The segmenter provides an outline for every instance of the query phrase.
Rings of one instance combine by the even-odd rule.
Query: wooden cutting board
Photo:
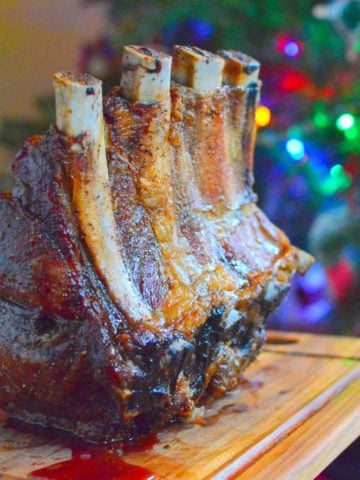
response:
[[[247,370],[246,379],[235,392],[216,402],[208,413],[204,425],[180,426],[170,428],[158,435],[159,442],[149,450],[127,454],[123,458],[126,462],[144,467],[151,471],[155,479],[184,479],[191,480],[240,478],[253,480],[312,479],[360,435],[360,339],[302,334],[291,334],[269,332],[270,341],[256,363]],[[20,480],[29,478],[35,469],[70,460],[72,451],[60,444],[48,443],[43,439],[31,434],[21,434],[9,428],[0,427],[0,478],[7,480]]]

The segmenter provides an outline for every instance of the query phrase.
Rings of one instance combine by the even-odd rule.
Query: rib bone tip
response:
[[[152,48],[141,46],[130,45],[124,47],[122,63],[122,67],[121,86],[123,94],[130,100],[135,101],[152,102],[161,100],[169,96],[170,86],[171,66],[172,58],[168,55]]]
[[[54,84],[56,108],[56,123],[58,128],[64,133],[71,136],[77,136],[86,132],[94,133],[98,129],[102,116],[102,82],[89,74],[77,74],[63,71],[54,74]]]
[[[76,86],[79,88],[86,88],[90,86],[97,87],[101,87],[102,82],[98,79],[87,73],[75,73],[67,71],[61,71],[54,74],[54,84],[58,83],[63,84]]]
[[[181,46],[177,45],[174,47],[173,62],[173,67],[172,74],[174,81],[181,84],[195,89],[199,91],[212,91],[221,86],[222,80],[222,74],[224,66],[224,59],[217,55],[193,46]]]
[[[225,65],[223,75],[223,80],[224,84],[235,86],[246,86],[258,80],[260,68],[260,63],[253,58],[241,52],[230,50],[222,50],[217,53],[225,59]]]

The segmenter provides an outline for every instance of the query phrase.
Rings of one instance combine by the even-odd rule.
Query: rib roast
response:
[[[260,86],[258,61],[235,51],[222,51],[215,55],[195,47],[176,46],[172,57],[153,49],[129,45],[124,49],[121,82],[102,100],[101,82],[87,74],[59,73],[55,75],[56,123],[45,135],[28,138],[12,164],[15,182],[12,192],[0,195],[0,406],[12,417],[28,423],[60,429],[93,442],[125,441],[173,420],[193,421],[205,396],[219,397],[235,387],[244,369],[256,357],[265,339],[264,320],[283,298],[295,271],[305,272],[312,259],[294,247],[257,207],[253,187],[253,156],[255,136],[255,112]]]

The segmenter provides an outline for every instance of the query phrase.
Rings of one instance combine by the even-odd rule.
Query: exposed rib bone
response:
[[[86,134],[84,142],[88,151],[84,168],[73,172],[73,200],[87,247],[98,272],[107,287],[112,298],[117,305],[131,319],[136,321],[145,320],[150,317],[150,311],[144,303],[130,280],[121,256],[121,247],[117,238],[108,183],[108,174],[105,150],[104,128],[102,112],[102,86],[100,81],[89,75],[75,75],[70,73],[60,72],[55,75],[54,83],[56,102],[56,122],[59,129],[68,136],[75,136]],[[75,143],[75,147],[82,148]]]
[[[199,49],[195,47],[188,47],[176,46],[174,50],[173,79],[182,85],[192,88],[194,92],[183,92],[182,94],[185,102],[190,100],[189,113],[195,119],[192,135],[195,136],[194,149],[191,153],[195,167],[198,187],[204,200],[210,207],[221,203],[231,207],[235,202],[234,179],[228,160],[225,126],[224,101],[224,89],[220,89],[222,81],[222,72],[224,65],[224,60],[219,56]]]
[[[222,73],[224,66],[224,60],[219,56],[195,47],[180,46],[176,45],[174,49],[172,75],[174,80],[179,83],[186,86],[191,87],[199,91],[212,91],[221,86],[222,78]]]
[[[156,235],[162,235],[163,240],[169,241],[172,237],[172,233],[176,223],[176,219],[173,213],[171,191],[171,165],[169,161],[169,148],[168,139],[170,115],[170,91],[171,57],[155,50],[143,47],[130,46],[125,48],[124,59],[125,64],[123,70],[121,81],[121,93],[128,101],[129,117],[135,116],[134,122],[138,116],[132,113],[138,103],[152,103],[143,107],[141,120],[144,127],[144,132],[139,143],[135,146],[130,146],[132,156],[135,147],[139,149],[132,161],[139,173],[136,179],[143,205],[154,215],[153,226]],[[163,215],[167,215],[167,220],[165,224],[158,224]],[[152,111],[146,119],[145,111]]]
[[[217,53],[225,59],[225,66],[223,72],[223,83],[234,86],[245,86],[258,80],[260,69],[260,63],[256,60],[240,52],[230,50],[228,51],[222,50]]]
[[[151,220],[152,227],[161,249],[162,255],[166,262],[167,277],[171,279],[172,288],[163,305],[164,316],[169,321],[180,320],[185,310],[191,306],[191,296],[189,286],[191,282],[190,278],[197,276],[195,258],[190,262],[189,253],[185,249],[181,238],[177,233],[177,219],[172,186],[172,167],[170,159],[169,131],[170,119],[170,74],[167,67],[163,68],[163,61],[167,64],[171,58],[152,49],[140,49],[136,47],[131,47],[126,50],[126,62],[131,65],[138,65],[141,60],[141,66],[131,71],[131,82],[139,87],[132,89],[129,83],[126,68],[123,73],[125,80],[121,79],[121,92],[130,101],[123,105],[123,113],[128,120],[127,124],[134,125],[138,124],[139,118],[138,109],[140,109],[142,134],[138,141],[133,142],[123,147],[128,150],[128,161],[132,164],[132,172],[139,172],[133,177],[142,203],[148,213]],[[142,66],[158,64],[157,73]],[[152,86],[146,89],[146,96],[142,86]],[[163,89],[160,97],[158,88]]]
[[[223,50],[218,52],[225,60],[224,75],[223,82],[228,85],[236,88],[229,88],[227,95],[228,111],[227,126],[230,158],[233,165],[235,178],[238,184],[237,190],[237,194],[238,203],[246,203],[252,200],[252,192],[251,187],[253,183],[253,163],[256,133],[255,115],[255,111],[258,100],[261,83],[258,79],[260,68],[260,63],[256,60],[240,52]]]
[[[182,227],[190,227],[189,219],[179,220],[183,213],[177,195],[177,188],[181,183],[174,164],[175,160],[172,154],[173,145],[170,145],[171,130],[170,117],[171,108],[170,93],[170,78],[167,79],[168,94],[166,95],[165,81],[161,84],[164,89],[160,100],[154,87],[154,97],[146,96],[146,103],[140,89],[127,91],[125,81],[121,81],[120,95],[128,96],[127,101],[123,101],[117,113],[116,123],[124,125],[124,134],[119,133],[118,144],[122,146],[123,154],[129,163],[141,202],[151,219],[152,227],[158,241],[165,264],[166,274],[170,287],[166,293],[162,307],[165,319],[170,323],[177,322],[179,328],[194,328],[204,322],[215,306],[224,306],[224,298],[232,294],[220,292],[219,284],[223,287],[225,275],[212,274],[214,267],[213,262],[207,262],[203,265]],[[158,77],[154,77],[153,72],[142,68],[134,69],[132,81],[136,84],[147,83],[146,74],[154,79],[153,83],[158,83],[163,71],[164,54],[160,56],[156,50],[145,49],[148,56],[144,61],[158,64]],[[132,48],[127,50],[127,61],[132,65],[138,60],[139,54],[138,50]],[[125,142],[124,138],[134,128],[142,134],[130,135],[132,142]],[[141,50],[142,59],[145,53]]]
[[[121,86],[124,96],[133,101],[151,102],[160,100],[169,95],[171,68],[171,57],[159,51],[139,46],[126,46],[124,49],[122,67]]]

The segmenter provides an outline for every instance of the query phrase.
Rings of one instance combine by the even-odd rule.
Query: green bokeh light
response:
[[[343,113],[345,114],[340,115],[336,121],[336,125],[338,129],[344,131],[349,129],[353,127],[355,122],[355,118],[352,114],[348,113]]]
[[[345,191],[351,186],[352,180],[351,176],[345,172],[344,167],[340,164],[335,164],[330,170],[330,174],[325,180],[322,185],[321,191],[325,195],[333,195],[341,191]]]
[[[358,139],[359,134],[359,130],[357,126],[355,125],[354,125],[350,128],[345,130],[344,133],[347,139],[352,141]]]
[[[314,117],[314,122],[317,128],[326,128],[329,124],[329,117],[323,112],[317,112]]]
[[[339,164],[336,164],[331,168],[330,173],[331,177],[336,177],[340,175],[344,172],[343,166]]]

